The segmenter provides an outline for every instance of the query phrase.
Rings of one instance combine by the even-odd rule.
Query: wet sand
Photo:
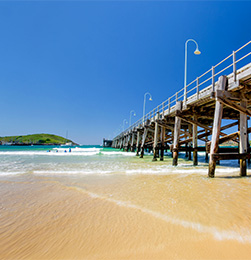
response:
[[[214,184],[222,180],[207,181],[207,188],[196,187],[198,183],[195,179],[192,187],[185,185],[176,189],[175,183],[167,189],[170,184],[165,176],[124,176],[97,179],[76,180],[60,179],[60,181],[50,178],[31,176],[24,176],[0,182],[0,194],[1,210],[0,221],[1,225],[0,240],[0,259],[251,259],[251,244],[249,240],[251,208],[249,204],[244,207],[240,206],[240,214],[229,214],[228,210],[237,210],[239,205],[231,202],[233,197],[246,196],[250,186],[245,190],[234,193],[226,201],[229,205],[217,210],[217,206],[210,205],[210,196],[213,200],[222,197],[213,187],[221,187]],[[203,201],[208,196],[209,204],[203,205]],[[188,208],[184,207],[189,201],[193,203]],[[205,195],[197,194],[199,189],[203,191]],[[245,232],[238,237],[239,232]],[[225,215],[226,220],[220,219]],[[211,195],[207,194],[211,189]],[[168,195],[173,194],[172,199]],[[165,202],[161,201],[161,197]]]

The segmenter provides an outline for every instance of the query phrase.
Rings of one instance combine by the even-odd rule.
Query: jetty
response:
[[[112,147],[112,142],[114,141],[103,138],[103,145],[104,149],[106,147]]]
[[[216,164],[221,160],[230,160],[237,159],[240,163],[240,176],[246,176],[247,172],[247,160],[250,159],[250,147],[248,135],[251,131],[251,127],[248,127],[248,121],[251,115],[251,40],[214,66],[160,104],[154,109],[118,135],[112,141],[112,147],[122,149],[126,151],[134,151],[142,159],[146,149],[153,151],[153,161],[160,160],[164,160],[164,151],[171,149],[174,166],[178,165],[178,160],[179,152],[185,152],[188,159],[193,160],[193,165],[198,165],[198,151],[204,151],[206,160],[209,160],[208,173],[209,178],[215,176]],[[221,147],[219,145],[228,141],[232,143],[238,148],[232,147]],[[204,146],[198,146],[198,141],[203,142]]]

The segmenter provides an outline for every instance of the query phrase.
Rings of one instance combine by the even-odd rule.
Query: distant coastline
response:
[[[0,137],[0,145],[7,146],[15,146],[13,145],[20,146],[40,145],[67,145],[71,146],[74,145],[78,145],[78,144],[69,139],[56,135],[50,134],[32,134],[30,135],[10,136]]]

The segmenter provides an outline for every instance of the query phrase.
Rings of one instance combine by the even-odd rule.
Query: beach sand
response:
[[[176,194],[172,188],[166,192],[165,188],[168,183],[165,176],[140,176],[120,177],[107,180],[103,179],[97,185],[97,181],[91,180],[82,182],[76,179],[70,182],[64,178],[59,181],[49,178],[34,176],[22,176],[10,181],[6,180],[0,182],[0,194],[1,210],[0,221],[1,225],[0,242],[0,259],[251,259],[251,243],[249,239],[248,232],[239,238],[237,234],[230,229],[227,225],[237,225],[236,230],[242,230],[245,225],[250,225],[249,219],[251,207],[243,218],[231,216],[227,216],[225,221],[220,219],[226,212],[217,213],[217,208],[213,207],[211,211],[199,204],[206,197],[221,197],[216,190],[211,190],[211,195],[206,193],[214,186],[209,183],[209,188],[204,191],[205,195],[201,197],[196,196],[196,182],[193,187],[194,193],[187,187],[179,187],[181,194]],[[185,195],[190,192],[194,198],[194,203],[188,211],[185,207],[186,200],[192,200]],[[183,203],[173,202],[176,196],[182,198]],[[170,202],[167,197],[169,192],[174,194]],[[161,198],[166,200],[164,207]],[[246,196],[245,191],[239,196]],[[207,216],[200,212],[204,210]],[[192,206],[196,207],[192,213]],[[238,223],[242,224],[238,228]]]

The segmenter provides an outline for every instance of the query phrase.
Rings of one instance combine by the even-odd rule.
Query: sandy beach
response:
[[[197,167],[189,167],[181,166],[177,168],[167,167],[168,160],[163,163],[159,162],[152,164],[149,157],[143,161],[133,157],[109,156],[96,160],[88,158],[89,164],[98,164],[102,162],[106,167],[106,171],[112,164],[116,172],[103,174],[66,174],[66,161],[75,159],[65,156],[60,166],[64,168],[64,172],[60,174],[44,168],[51,167],[52,159],[56,165],[59,159],[51,156],[40,158],[40,172],[35,169],[30,169],[24,174],[2,176],[0,182],[1,222],[0,245],[0,259],[7,259],[250,259],[251,251],[251,206],[250,178],[231,178],[236,170],[222,166],[218,173],[218,178],[210,179],[206,178],[206,168],[202,164]],[[126,169],[116,170],[122,161]],[[70,163],[71,167],[76,164]]]
[[[12,209],[12,212],[4,211],[1,222],[3,226],[1,234],[1,259],[250,259],[251,248],[250,243],[244,243],[228,240],[215,240],[211,234],[196,231],[190,227],[186,228],[172,223],[157,213],[144,211],[139,208],[113,201],[87,194],[79,189],[66,188],[59,184],[47,181],[43,181],[39,184],[26,182],[18,183],[18,187],[12,186],[17,191],[9,196],[10,202],[1,201],[2,209]],[[5,184],[1,183],[1,199],[9,192]],[[23,189],[27,191],[21,193]]]

